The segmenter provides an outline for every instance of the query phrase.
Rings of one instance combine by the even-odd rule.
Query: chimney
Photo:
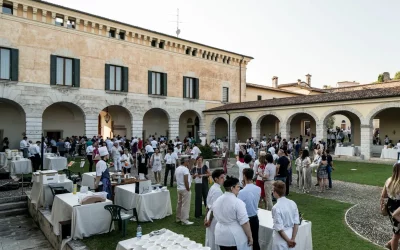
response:
[[[275,75],[272,79],[272,87],[277,88],[278,86],[278,77],[276,76]]]
[[[306,76],[306,81],[309,86],[310,88],[311,86],[311,79],[312,75],[308,74]]]
[[[301,79],[298,79],[297,81],[298,85],[301,85]]]

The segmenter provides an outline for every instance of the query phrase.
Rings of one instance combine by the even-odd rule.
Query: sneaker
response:
[[[182,222],[182,225],[190,225],[194,224],[194,222],[186,221],[187,222]]]

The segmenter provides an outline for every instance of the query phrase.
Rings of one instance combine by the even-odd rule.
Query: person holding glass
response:
[[[195,186],[195,217],[198,218],[202,217],[202,206],[204,200],[204,206],[207,207],[207,197],[209,188],[208,187],[208,177],[211,175],[209,170],[207,166],[203,163],[203,159],[201,156],[197,156],[195,164],[195,167],[192,168],[191,173],[193,180],[194,178]]]

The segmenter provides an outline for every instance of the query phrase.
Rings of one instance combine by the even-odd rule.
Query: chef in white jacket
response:
[[[226,192],[216,200],[212,206],[211,221],[214,217],[217,221],[215,229],[215,244],[219,246],[221,250],[228,249],[235,247],[239,250],[252,250],[253,240],[248,217],[245,204],[242,200],[238,199],[237,196],[240,190],[239,180],[236,178],[227,176],[227,178],[224,182],[224,188]]]
[[[277,250],[288,250],[295,247],[296,245],[295,239],[298,231],[299,221],[299,214],[297,206],[295,202],[285,197],[286,190],[286,186],[284,182],[278,180],[274,182],[273,187],[273,194],[277,199],[277,203],[273,206],[272,210],[273,226],[274,231],[273,236],[273,244],[272,249]]]
[[[223,195],[223,193],[221,189],[221,185],[223,185],[225,178],[225,174],[224,170],[220,169],[218,169],[213,171],[212,176],[214,183],[209,190],[207,197],[207,215],[205,219],[206,233],[206,237],[205,246],[209,247],[213,250],[219,250],[219,248],[215,243],[215,227],[217,223],[216,219],[210,220],[211,213],[212,209],[211,210],[212,206],[219,197]]]

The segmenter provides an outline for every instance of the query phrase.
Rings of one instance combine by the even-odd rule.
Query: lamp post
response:
[[[42,132],[41,143],[41,171],[43,171],[44,159],[44,136]]]
[[[108,112],[108,106],[106,109],[107,114],[106,112],[106,115],[104,117],[106,123],[108,123],[110,121],[111,117]]]

